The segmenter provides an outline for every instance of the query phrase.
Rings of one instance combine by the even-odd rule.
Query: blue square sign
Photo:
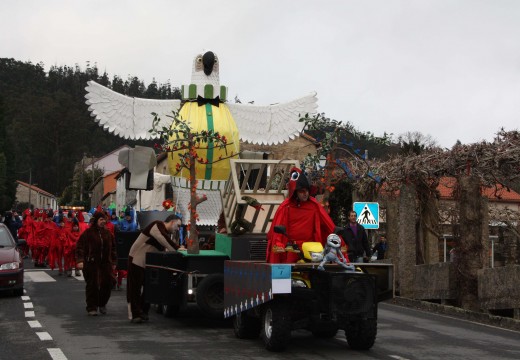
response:
[[[357,214],[357,222],[362,225],[366,229],[379,229],[379,204],[375,202],[355,202],[353,205],[353,209]]]

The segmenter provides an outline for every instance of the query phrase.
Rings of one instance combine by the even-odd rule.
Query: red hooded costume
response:
[[[334,232],[335,225],[321,204],[316,201],[311,195],[307,201],[300,202],[297,196],[296,191],[300,189],[305,189],[310,190],[310,185],[307,179],[300,169],[294,168],[291,171],[291,177],[288,185],[289,191],[289,196],[280,204],[274,217],[269,231],[267,235],[268,244],[267,249],[267,262],[272,263],[296,263],[299,259],[299,254],[289,252],[277,253],[273,252],[273,246],[275,245],[281,248],[285,248],[289,238],[301,248],[302,242],[320,242],[325,246],[327,236]],[[285,225],[287,236],[273,232],[276,225]]]

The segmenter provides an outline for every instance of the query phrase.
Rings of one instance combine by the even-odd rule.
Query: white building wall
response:
[[[130,149],[132,148],[128,146],[123,146],[123,147],[115,151],[96,161],[92,164],[87,166],[85,169],[87,170],[92,169],[92,167],[101,169],[104,172],[103,177],[115,171],[118,171],[124,168],[118,161],[118,157],[121,150]]]

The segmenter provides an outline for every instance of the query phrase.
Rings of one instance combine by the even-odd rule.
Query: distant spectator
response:
[[[457,250],[455,247],[453,248],[449,251],[449,261],[452,262],[456,261],[457,255]]]
[[[125,218],[121,221],[120,222],[119,227],[120,231],[136,231],[138,230],[137,223],[132,215],[132,212],[128,209],[125,213]]]
[[[381,235],[380,237],[380,241],[375,245],[372,251],[373,253],[377,251],[377,260],[380,260],[385,259],[385,254],[387,250],[388,246],[386,237],[385,235]]]
[[[120,220],[117,216],[115,209],[113,210],[112,211],[110,217],[110,224],[111,222],[114,226],[115,231],[119,231],[120,224]]]
[[[17,212],[13,210],[12,212],[8,210],[5,214],[4,223],[8,228],[15,240],[18,241],[18,231],[22,226],[22,221],[19,216]]]

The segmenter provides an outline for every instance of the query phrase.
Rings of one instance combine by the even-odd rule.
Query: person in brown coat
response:
[[[117,260],[116,246],[114,236],[105,228],[106,218],[102,212],[96,212],[93,216],[93,221],[91,226],[83,232],[78,241],[76,247],[76,259],[77,269],[82,270],[86,283],[86,309],[89,316],[96,316],[98,309],[101,314],[106,314],[106,305],[110,299],[113,278],[112,273],[116,266]]]
[[[139,323],[148,320],[148,312],[150,305],[144,301],[145,296],[143,288],[145,277],[145,260],[147,252],[175,251],[180,247],[172,240],[171,235],[177,231],[181,224],[181,219],[176,215],[171,214],[163,221],[154,221],[144,228],[132,246],[129,253],[129,262],[127,284],[127,300],[130,305],[132,316],[131,323]]]

